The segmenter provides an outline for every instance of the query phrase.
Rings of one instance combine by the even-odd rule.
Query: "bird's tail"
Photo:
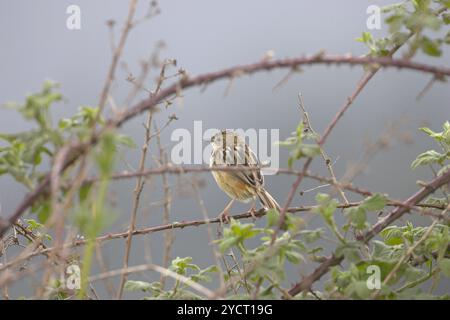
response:
[[[281,211],[281,207],[280,206],[277,202],[266,190],[262,188],[258,193],[258,196],[264,208],[265,207],[267,209],[275,209],[279,212]]]

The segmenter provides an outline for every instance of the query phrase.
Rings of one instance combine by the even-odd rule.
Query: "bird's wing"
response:
[[[225,149],[220,150],[216,150],[217,154],[213,155],[215,162],[214,164],[220,164],[230,166],[259,167],[259,163],[258,159],[252,150],[248,146],[247,144],[238,144],[236,145],[226,146]],[[255,170],[231,171],[229,173],[244,182],[250,185],[255,186],[264,186],[264,178],[259,169]]]

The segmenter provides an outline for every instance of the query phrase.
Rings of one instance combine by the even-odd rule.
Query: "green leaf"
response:
[[[387,200],[385,196],[378,193],[368,197],[357,207],[352,207],[344,210],[344,213],[348,216],[350,220],[350,224],[355,228],[359,230],[363,230],[368,226],[367,219],[367,211],[377,211],[382,209],[386,206]]]
[[[372,241],[373,249],[371,255],[372,255],[374,259],[381,260],[388,260],[392,259],[392,257],[393,247],[382,242],[377,240]]]
[[[43,227],[43,224],[40,223],[33,219],[25,219],[25,220],[28,224],[30,229],[33,231],[34,231]]]
[[[450,13],[443,13],[442,16],[443,21],[446,25],[450,24]]]
[[[433,41],[426,37],[423,37],[421,41],[420,42],[421,48],[424,53],[431,56],[438,57],[442,55],[442,52],[440,48],[440,44],[436,41]]]
[[[450,278],[450,259],[448,258],[442,258],[438,263],[440,269],[445,276]]]
[[[443,133],[441,132],[437,133],[426,127],[422,127],[418,129],[424,132],[431,137],[437,140],[437,141],[441,141],[443,138]]]
[[[349,208],[344,211],[345,214],[349,217],[351,224],[354,228],[358,230],[362,230],[366,228],[367,226],[366,219],[367,221],[366,211],[361,207],[355,207],[353,208]]]
[[[324,229],[322,228],[318,228],[320,229],[312,230],[304,230],[300,231],[299,235],[305,239],[306,243],[312,243],[320,239],[324,232]]]
[[[98,147],[98,150],[96,154],[96,160],[102,176],[104,177],[108,176],[111,172],[114,165],[114,158],[116,149],[115,146],[115,141],[113,133],[108,133],[103,136]]]
[[[386,196],[385,196],[381,194],[377,193],[371,196],[370,196],[364,200],[360,207],[365,210],[370,211],[377,211],[381,210],[386,206],[387,202]]]
[[[413,169],[417,168],[418,166],[431,164],[436,163],[443,165],[442,164],[445,159],[446,156],[434,150],[429,150],[417,156],[417,158],[412,162],[411,167]]]
[[[416,268],[408,264],[406,264],[404,268],[404,272],[403,274],[405,278],[406,281],[414,281],[423,277],[427,274],[427,272],[419,268]]]
[[[381,231],[380,234],[383,237],[384,243],[391,246],[403,244],[404,242],[403,236],[403,232],[399,227],[395,226],[388,226],[388,227]]]
[[[152,287],[150,283],[142,281],[138,281],[128,280],[125,284],[124,289],[128,291],[142,291],[147,292],[145,291],[150,291],[151,287]]]
[[[444,43],[446,44],[450,44],[450,31],[448,31],[443,39]]]
[[[316,196],[316,202],[318,203],[318,207],[314,208],[312,211],[320,214],[328,225],[332,227],[336,226],[335,225],[334,218],[333,216],[338,204],[338,203],[335,199],[331,199],[331,197],[327,194],[322,193],[318,193]]]
[[[365,43],[368,44],[366,43],[371,43],[373,39],[372,34],[369,32],[363,32],[361,37],[356,39],[356,41]]]
[[[320,205],[325,205],[329,203],[330,199],[331,199],[329,195],[324,193],[318,193],[315,198],[317,203]]]
[[[91,189],[92,189],[93,183],[86,183],[82,185],[79,190],[79,198],[80,202],[84,202],[87,198]]]
[[[191,258],[193,257],[183,257],[185,258],[176,257],[176,258],[172,260],[171,265],[169,268],[179,274],[186,275],[187,269],[190,269],[198,271],[201,269],[196,265],[191,263],[193,259]]]
[[[117,143],[126,147],[132,148],[136,148],[136,145],[132,138],[130,136],[122,134],[117,134],[115,137]]]
[[[349,243],[341,244],[337,247],[335,252],[337,257],[343,256],[348,260],[352,262],[357,262],[361,261],[360,246],[361,245],[357,242],[347,242]]]
[[[267,226],[270,227],[278,225],[279,221],[279,212],[275,209],[270,209],[267,213]]]
[[[389,23],[389,30],[391,33],[395,33],[399,31],[403,25],[405,20],[405,18],[404,14],[394,14],[385,19],[385,21],[388,25]]]
[[[212,273],[219,272],[219,267],[218,269],[217,265],[212,265],[208,267],[202,270],[201,269],[201,273]]]
[[[284,230],[288,230],[293,234],[297,233],[305,224],[305,221],[301,217],[295,216],[292,214],[287,212],[285,218],[285,222],[284,224],[281,228]]]
[[[225,238],[218,241],[219,245],[219,250],[223,253],[235,245],[239,242],[239,239],[236,237],[227,237],[229,238]]]
[[[294,162],[304,157],[309,157],[311,158],[317,156],[320,152],[320,147],[316,143],[312,144],[304,143],[305,139],[306,140],[316,139],[318,137],[313,134],[305,130],[303,121],[300,121],[294,133],[284,141],[277,142],[278,145],[285,146],[290,149],[290,156],[288,159],[288,164],[289,168],[292,168]]]
[[[226,229],[228,229],[227,234],[231,235],[237,238],[240,243],[241,241],[241,243],[245,240],[253,237],[260,233],[261,231],[260,229],[256,229],[254,228],[254,224],[250,223],[241,223],[240,221],[233,219],[231,219],[231,223],[229,228]]]
[[[306,157],[310,157],[312,158],[320,154],[320,148],[318,145],[314,144],[303,144],[301,148],[300,149],[300,154],[299,158],[304,156]]]
[[[51,207],[50,201],[46,200],[48,201],[42,201],[39,205],[39,207],[37,211],[37,216],[40,223],[46,223],[50,215]]]
[[[283,254],[285,254],[287,260],[292,263],[294,264],[298,264],[304,260],[303,255],[298,252],[294,251],[287,251]]]
[[[449,169],[450,171],[450,164],[448,165],[446,165],[441,168],[437,173],[437,176],[441,176],[447,172]]]
[[[345,290],[345,294],[347,297],[351,297],[361,299],[365,299],[369,298],[372,291],[368,289],[366,281],[359,280],[361,281],[356,281],[352,282],[347,286]]]

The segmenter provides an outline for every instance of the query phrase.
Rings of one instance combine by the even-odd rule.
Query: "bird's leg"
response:
[[[257,214],[256,205],[256,198],[253,198],[253,202],[252,206],[249,210],[250,213],[254,221],[255,220],[257,219],[256,212]]]
[[[218,217],[220,221],[221,225],[224,221],[227,223],[231,222],[229,217],[228,212],[234,202],[234,199],[232,199],[223,210],[219,215]]]

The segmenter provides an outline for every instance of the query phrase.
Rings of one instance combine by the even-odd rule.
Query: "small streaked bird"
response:
[[[244,167],[243,170],[215,171],[211,171],[218,185],[231,199],[231,200],[219,216],[221,221],[228,220],[228,211],[235,200],[247,203],[253,200],[253,205],[250,213],[254,214],[256,210],[256,198],[258,198],[264,208],[280,210],[280,206],[270,194],[264,189],[264,177],[259,169],[249,170],[245,170],[245,168],[258,167],[260,166],[258,159],[255,154],[245,142],[245,140],[235,132],[227,130],[222,130],[211,138],[212,151],[210,159],[210,166]]]

